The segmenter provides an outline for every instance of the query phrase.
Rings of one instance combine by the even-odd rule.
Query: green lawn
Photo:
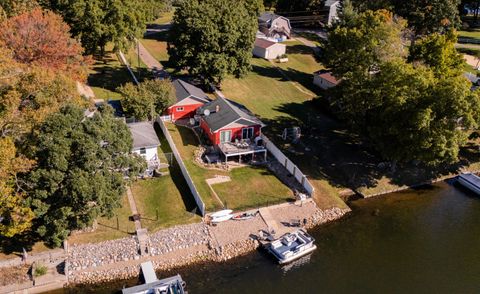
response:
[[[272,173],[264,167],[244,167],[233,169],[229,174],[232,181],[224,183],[211,185],[221,200],[229,209],[238,210],[244,210],[248,208],[252,208],[266,206],[287,201],[288,200],[294,200],[294,196],[291,190],[287,187]]]
[[[135,226],[133,222],[128,219],[132,214],[130,208],[126,195],[122,199],[122,207],[115,209],[114,214],[116,215],[112,219],[104,218],[99,218],[97,230],[93,232],[77,234],[72,236],[67,239],[70,244],[78,244],[94,242],[98,242],[126,237],[135,234]],[[117,217],[118,219],[118,228],[117,225]]]
[[[248,167],[235,168],[230,171],[210,170],[200,167],[193,162],[193,154],[198,145],[198,140],[192,131],[188,128],[176,126],[173,124],[167,124],[170,133],[195,184],[197,189],[206,205],[208,211],[213,211],[221,208],[221,204],[216,200],[214,195],[205,180],[213,177],[216,175],[226,175],[231,177],[232,181],[227,183],[217,184],[212,186],[222,202],[230,208],[235,210],[247,208],[263,206],[284,201],[293,197],[291,190],[287,187],[274,175],[265,168],[259,167]]]
[[[160,17],[153,22],[153,23],[158,24],[164,24],[169,23],[172,21],[175,10],[174,8],[170,11],[162,13]]]
[[[232,77],[225,80],[222,84],[221,90],[228,98],[245,105],[253,112],[261,117],[271,119],[285,114],[280,108],[283,105],[294,102],[301,102],[312,99],[312,95],[301,92],[276,69],[270,62],[255,57],[252,61],[252,71],[245,78],[237,79]]]
[[[170,175],[166,175],[159,178],[138,181],[132,185],[132,192],[134,196],[138,211],[141,216],[142,227],[146,227],[151,232],[167,227],[180,224],[184,224],[201,221],[199,215],[191,212],[196,206],[188,191],[186,191],[187,197],[183,198],[175,183]]]
[[[198,141],[193,131],[187,128],[177,126],[171,123],[167,123],[166,125],[180,154],[191,177],[195,185],[205,204],[208,211],[212,211],[221,208],[221,204],[216,199],[204,179],[212,178],[216,175],[225,175],[228,173],[221,171],[204,169],[193,162],[194,152],[198,145]]]
[[[480,39],[480,29],[470,29],[468,30],[461,30],[456,32],[458,32],[458,36],[464,38],[476,39]]]
[[[133,81],[132,77],[125,66],[120,62],[116,54],[112,50],[112,45],[107,46],[107,51],[103,58],[96,56],[94,60],[94,63],[88,77],[88,83],[92,88],[97,99],[102,99],[106,100],[111,99],[122,99],[121,95],[116,90],[117,87]],[[141,72],[140,77],[147,77],[146,65],[141,62],[138,68],[138,60],[135,52],[135,48],[131,47],[125,54],[126,58],[130,63],[134,72],[138,75],[139,70]]]

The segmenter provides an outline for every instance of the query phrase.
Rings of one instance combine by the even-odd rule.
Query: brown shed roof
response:
[[[265,39],[257,38],[254,45],[257,47],[263,48],[265,49],[270,47],[276,44],[276,43]]]
[[[332,74],[332,72],[327,70],[321,70],[316,72],[313,74],[317,75],[323,79],[333,84],[337,85],[339,82]]]

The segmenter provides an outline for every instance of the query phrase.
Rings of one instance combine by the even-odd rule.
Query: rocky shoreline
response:
[[[168,271],[180,267],[189,266],[203,262],[221,262],[247,254],[258,249],[261,243],[251,238],[240,240],[226,244],[213,246],[218,243],[208,226],[202,223],[194,224],[174,227],[151,234],[150,239],[150,253],[147,257],[136,254],[137,248],[132,246],[129,238],[93,244],[76,246],[72,248],[73,253],[69,253],[70,265],[68,286],[103,283],[133,278],[138,276],[140,272],[140,263],[148,260],[152,261],[157,271]],[[305,228],[310,229],[314,227],[340,218],[350,211],[350,209],[331,208],[323,211],[317,208],[315,212],[307,217]],[[96,246],[97,252],[92,252],[92,246]],[[115,254],[120,251],[122,255]],[[115,245],[119,242],[119,248]]]

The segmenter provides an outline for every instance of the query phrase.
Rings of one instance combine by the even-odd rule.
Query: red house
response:
[[[194,116],[198,108],[202,106],[206,103],[210,101],[207,95],[199,88],[177,78],[173,83],[176,95],[176,103],[172,105],[167,109],[167,113],[171,116],[173,121],[184,118],[190,118]]]
[[[260,136],[263,123],[243,106],[234,102],[218,96],[216,100],[210,102],[199,108],[197,113],[200,114],[200,126],[206,136],[209,138],[213,145],[217,146],[222,152],[227,160],[229,156],[239,156],[249,154],[264,153],[266,157],[266,149],[260,144],[261,140]]]

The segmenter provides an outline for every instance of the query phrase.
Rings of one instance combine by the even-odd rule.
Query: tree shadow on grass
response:
[[[458,171],[470,163],[480,160],[478,149],[475,145],[468,146],[461,151],[461,160],[457,164],[440,166],[435,168],[412,164],[414,163],[399,165],[394,170],[366,140],[349,130],[344,124],[328,115],[313,101],[307,101],[303,103],[289,103],[278,106],[275,110],[286,114],[270,120],[264,119],[267,127],[263,130],[287,156],[298,165],[301,170],[311,178],[327,180],[332,186],[340,188],[347,187],[355,191],[361,189],[377,187],[383,177],[389,178],[389,182],[398,186],[408,186],[428,181]],[[290,128],[295,126],[301,127],[302,136],[300,143],[294,144],[289,141],[285,141],[280,137],[285,127]]]
[[[190,190],[186,181],[174,157],[172,163],[169,167],[169,172],[172,179],[181,196],[185,206],[186,210],[190,212],[194,211],[197,207],[197,205],[193,195]],[[154,127],[158,137],[161,138],[161,142],[166,142],[166,139],[163,141],[164,135],[158,123],[154,123]],[[171,149],[166,146],[162,148],[161,144],[161,148],[164,152],[166,151],[171,152]],[[200,210],[198,208],[195,213],[200,216]]]
[[[12,254],[18,256],[22,256],[23,248],[28,252],[32,250],[34,245],[41,240],[33,234],[29,232],[23,234],[17,235],[12,238],[8,238],[0,236],[0,252],[7,255]]]
[[[127,66],[110,64],[117,61],[112,58],[113,57],[106,56],[103,61],[97,59],[92,70],[93,72],[89,74],[88,79],[88,84],[93,87],[98,87],[106,89],[115,92],[117,88],[126,84],[127,83],[132,83],[134,82],[133,78],[126,67]],[[133,65],[133,71],[135,75],[140,81],[153,78],[153,76],[149,69],[145,68],[138,68]]]

